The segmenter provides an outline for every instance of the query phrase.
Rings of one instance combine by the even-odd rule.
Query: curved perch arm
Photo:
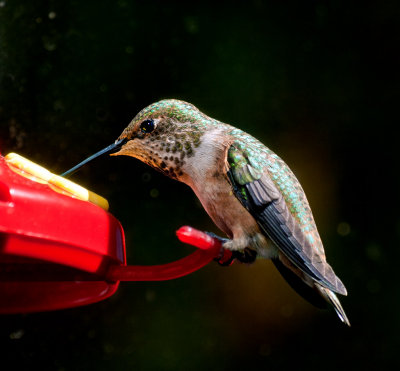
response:
[[[110,267],[106,278],[111,281],[160,281],[173,279],[181,277],[191,273],[203,267],[215,259],[226,260],[230,258],[231,254],[228,250],[222,250],[222,245],[221,240],[206,233],[185,225],[179,229],[176,233],[179,240],[185,243],[195,246],[198,250],[189,255],[174,262],[162,265],[144,266],[136,266],[114,265]]]

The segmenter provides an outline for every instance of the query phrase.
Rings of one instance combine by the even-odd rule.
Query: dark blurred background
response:
[[[399,68],[398,47],[399,4],[395,1],[377,2],[315,1],[290,2],[262,1],[231,2],[81,1],[0,1],[0,149],[3,154],[14,151],[59,173],[114,141],[137,112],[150,103],[167,97],[187,100],[211,116],[250,132],[281,156],[296,173],[307,194],[331,264],[348,288],[349,296],[341,300],[353,325],[349,330],[330,312],[317,310],[292,291],[268,261],[225,268],[212,264],[189,276],[174,281],[155,283],[124,283],[112,298],[91,306],[55,312],[0,317],[0,361],[15,369],[84,370],[123,370],[284,369],[335,370],[348,367],[367,370],[384,369],[398,362],[400,293],[397,282],[400,231],[398,167],[398,101],[395,96]],[[122,222],[126,233],[128,263],[155,264],[171,261],[194,250],[179,243],[173,232],[183,224],[218,232],[188,187],[164,177],[134,159],[103,157],[75,174],[72,179],[109,199],[112,213]]]

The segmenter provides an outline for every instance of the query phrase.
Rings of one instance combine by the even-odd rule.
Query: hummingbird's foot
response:
[[[233,264],[235,260],[235,257],[232,251],[225,249],[222,247],[220,250],[219,256],[214,259],[220,266],[225,266],[223,267],[229,266]]]
[[[235,258],[233,255],[232,251],[229,250],[222,247],[221,247],[219,255],[213,260],[215,261],[221,266],[229,266],[234,263]],[[219,236],[212,232],[204,232],[208,235],[214,239],[218,240],[223,245],[229,241],[231,241],[227,238],[224,238]]]
[[[257,256],[257,251],[247,248],[242,251],[231,251],[221,247],[220,256],[214,259],[220,266],[229,266],[233,264],[235,260],[247,264],[251,264],[256,260]]]
[[[212,232],[205,232],[206,234],[215,239],[216,239],[222,243],[220,244],[223,244],[231,240],[227,239],[229,238],[224,238],[219,236]]]
[[[257,253],[255,250],[248,248],[246,248],[242,251],[235,251],[234,250],[233,255],[239,262],[249,264],[254,263],[257,257]]]
[[[232,250],[228,247],[233,247],[233,241],[227,238],[221,237],[211,232],[204,232],[209,236],[220,241],[223,247],[221,248],[220,253],[218,257],[214,259],[219,265],[224,266],[229,266],[233,264],[235,260],[236,260],[242,263],[251,264],[256,260],[257,256],[257,252],[254,250],[246,247],[242,250]]]

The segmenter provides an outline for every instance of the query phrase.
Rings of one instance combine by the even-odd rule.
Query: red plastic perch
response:
[[[187,275],[203,267],[216,258],[220,258],[221,246],[221,242],[217,239],[208,235],[204,232],[200,231],[188,226],[182,226],[176,233],[179,240],[200,249],[185,257],[171,263],[160,265],[144,266],[132,265],[134,266],[114,265],[110,266],[107,275],[107,279],[113,281],[158,281],[174,279]]]

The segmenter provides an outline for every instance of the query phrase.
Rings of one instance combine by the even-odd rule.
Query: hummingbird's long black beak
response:
[[[63,177],[68,176],[72,174],[82,167],[82,166],[100,156],[106,154],[114,153],[118,151],[122,146],[124,144],[128,141],[127,138],[125,138],[118,140],[114,143],[94,154],[67,171],[60,175]]]

